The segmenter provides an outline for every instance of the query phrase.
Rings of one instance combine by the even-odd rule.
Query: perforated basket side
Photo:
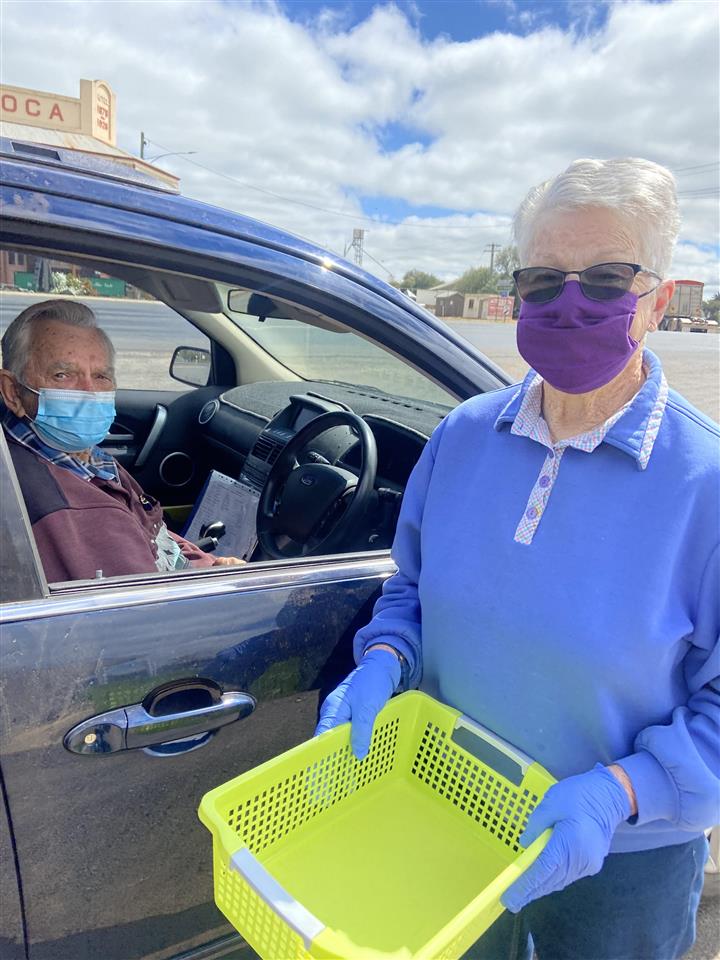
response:
[[[232,870],[222,850],[214,842],[213,847],[213,861],[215,901],[220,910],[260,956],[277,960],[307,960],[312,956],[306,949],[302,938],[292,930],[236,871]]]
[[[377,725],[368,757],[362,761],[357,760],[350,749],[348,730],[333,731],[326,738],[303,745],[308,749],[290,751],[281,758],[283,762],[261,767],[245,778],[239,778],[235,787],[224,794],[216,807],[225,826],[231,830],[232,845],[236,848],[238,839],[257,855],[301,827],[389,774],[395,762],[400,720],[395,716]]]
[[[521,850],[518,840],[539,800],[539,794],[529,786],[518,787],[453,743],[448,731],[432,720],[428,720],[421,731],[411,770],[412,775],[423,785],[482,827],[507,853],[516,854]]]

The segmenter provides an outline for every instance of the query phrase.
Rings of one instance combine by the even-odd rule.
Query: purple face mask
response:
[[[584,295],[578,281],[567,281],[559,297],[548,303],[522,302],[517,329],[517,344],[520,354],[547,382],[560,391],[575,394],[588,392],[609,383],[625,366],[639,343],[628,334],[637,309],[638,296],[630,292],[610,301],[594,301]]]

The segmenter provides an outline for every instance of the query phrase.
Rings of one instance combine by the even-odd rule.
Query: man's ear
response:
[[[16,379],[13,374],[4,369],[0,369],[0,394],[7,408],[18,417],[22,418],[28,413],[22,402],[19,386]]]
[[[654,302],[652,308],[652,315],[647,329],[652,332],[657,330],[675,290],[675,280],[666,280],[659,284],[655,291]]]

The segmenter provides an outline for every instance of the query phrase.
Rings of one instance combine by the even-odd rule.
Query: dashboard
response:
[[[385,487],[402,492],[431,432],[450,410],[442,405],[402,399],[354,386],[298,381],[251,384],[235,388],[208,402],[200,411],[199,424],[203,439],[209,447],[210,461],[217,469],[239,478],[258,491],[262,489],[269,472],[286,443],[301,429],[318,416],[334,410],[346,410],[362,417],[373,432],[378,447],[378,466],[376,487]],[[360,470],[360,444],[350,428],[336,427],[312,440],[307,453],[310,462],[328,462],[354,472]]]

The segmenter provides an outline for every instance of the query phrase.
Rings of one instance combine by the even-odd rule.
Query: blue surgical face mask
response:
[[[84,451],[98,444],[105,438],[115,417],[114,391],[91,392],[75,390],[41,388],[36,390],[23,384],[29,390],[38,395],[38,409],[35,418],[31,420],[31,425],[40,438],[51,447],[69,453]]]

